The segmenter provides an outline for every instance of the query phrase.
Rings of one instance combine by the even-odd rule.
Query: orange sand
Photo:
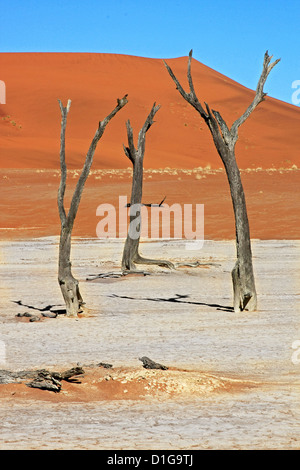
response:
[[[179,397],[198,397],[213,393],[236,393],[259,386],[259,382],[247,381],[221,377],[200,371],[171,368],[166,371],[156,370],[146,370],[141,367],[137,369],[131,368],[104,369],[86,367],[83,375],[75,377],[71,382],[63,381],[60,393],[27,387],[26,383],[32,382],[29,378],[21,383],[3,384],[0,389],[0,396],[2,400],[14,401],[29,400],[59,402],[79,402],[83,403],[95,401],[114,400],[137,400],[153,398],[167,399]]]
[[[223,167],[208,130],[198,114],[179,95],[161,60],[109,54],[53,53],[1,53],[0,58],[1,79],[6,83],[6,105],[0,105],[0,161],[1,197],[0,238],[59,235],[59,225],[56,197],[59,180],[60,113],[57,98],[66,103],[68,98],[73,100],[68,118],[66,148],[68,169],[81,169],[89,145],[99,121],[113,109],[117,98],[127,93],[129,102],[110,123],[96,150],[91,174],[85,188],[73,234],[96,237],[96,207],[103,202],[117,204],[119,195],[130,195],[131,178],[130,163],[124,154],[122,144],[127,142],[125,120],[130,119],[134,132],[135,139],[154,101],[161,105],[146,141],[145,169],[171,168],[176,169],[157,173],[145,172],[144,189],[144,202],[159,202],[166,194],[168,204],[201,203],[205,205],[205,238],[235,238],[234,221],[228,185],[224,171],[208,171]],[[298,238],[300,143],[300,109],[268,96],[241,128],[236,153],[245,188],[252,238]],[[229,125],[243,112],[252,100],[255,93],[193,59],[192,70],[198,97],[220,112]],[[186,84],[187,58],[166,60],[182,82]],[[69,177],[67,197],[77,180],[78,172],[74,171]],[[192,170],[199,167],[206,168],[183,173],[180,169]],[[115,173],[103,173],[104,169],[114,169]],[[259,76],[260,70],[254,70],[252,74]]]
[[[35,170],[1,170],[0,177],[2,182],[1,197],[1,222],[0,237],[8,239],[16,238],[59,235],[60,227],[56,198],[60,172]],[[204,204],[204,231],[205,239],[235,239],[235,230],[233,212],[228,183],[225,172],[204,171],[187,173],[179,170],[165,171],[160,173],[146,172],[144,178],[143,203],[158,203],[166,196],[165,203],[170,206],[175,203],[186,204]],[[300,178],[300,170],[287,170],[285,171],[243,171],[242,176],[246,197],[252,238],[267,239],[299,239],[300,234],[299,223],[300,200],[299,196]],[[107,173],[99,170],[92,173],[88,179],[81,201],[73,232],[73,236],[96,237],[96,227],[101,218],[95,215],[98,205],[105,203],[113,204],[116,209],[118,231],[118,218],[119,196],[126,196],[130,201],[131,181],[131,171],[112,170]],[[67,186],[66,203],[68,204],[78,178],[77,172],[71,172]]]
[[[178,93],[161,60],[110,54],[66,53],[1,53],[0,58],[1,79],[6,83],[6,105],[0,105],[0,166],[7,168],[59,168],[60,112],[57,99],[61,99],[65,104],[70,97],[72,104],[68,119],[67,136],[67,160],[70,168],[80,167],[98,123],[114,108],[117,99],[128,93],[129,103],[109,125],[96,153],[93,168],[127,168],[129,163],[123,153],[122,144],[126,142],[125,121],[130,119],[136,135],[155,101],[162,106],[155,118],[156,123],[147,136],[147,154],[145,161],[145,168],[191,168],[209,165],[214,169],[222,166],[208,130],[198,114]],[[300,166],[300,111],[298,107],[268,97],[255,111],[240,129],[240,136],[237,148],[237,157],[241,168],[271,168],[290,167],[294,164]],[[192,65],[193,78],[199,99],[220,112],[229,125],[247,108],[255,93],[195,60]],[[186,74],[187,58],[166,60],[183,84],[186,84]],[[258,77],[261,70],[253,70],[253,78]]]

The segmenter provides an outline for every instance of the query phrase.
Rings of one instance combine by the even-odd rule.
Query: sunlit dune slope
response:
[[[67,162],[69,168],[80,168],[99,121],[105,117],[114,107],[117,99],[128,93],[129,103],[110,123],[96,151],[93,168],[125,168],[131,165],[123,153],[123,144],[127,140],[125,122],[130,119],[136,137],[154,102],[162,105],[155,119],[155,123],[147,135],[145,168],[186,168],[205,167],[218,168],[222,166],[208,130],[198,114],[180,96],[167,72],[162,60],[111,54],[79,53],[1,53],[0,58],[0,79],[6,83],[6,104],[0,105],[0,164],[2,168],[59,168],[60,114],[58,98],[66,104],[68,97],[72,100],[67,126]],[[237,147],[237,158],[241,168],[287,168],[300,165],[300,109],[267,96],[266,101],[260,105],[242,127]],[[220,112],[229,125],[242,113],[253,99],[255,93],[193,59],[192,71],[198,98]],[[185,86],[187,57],[166,60]],[[253,76],[258,78],[261,70],[253,70]]]

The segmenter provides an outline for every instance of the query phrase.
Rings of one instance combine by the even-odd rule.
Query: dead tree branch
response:
[[[204,103],[205,109],[199,101],[197,97],[193,83],[191,71],[192,49],[189,54],[187,70],[187,75],[189,87],[189,92],[185,91],[172,70],[164,60],[164,62],[169,74],[183,98],[198,111],[203,120],[204,120],[210,131],[216,148],[225,168],[230,188],[234,212],[236,229],[237,262],[232,272],[232,276],[234,295],[234,307],[236,312],[246,308],[252,311],[257,309],[257,298],[253,271],[249,224],[246,207],[245,195],[238,166],[235,157],[235,146],[238,139],[238,129],[246,120],[258,105],[261,102],[265,99],[266,94],[263,90],[266,81],[270,72],[280,59],[271,62],[272,58],[267,51],[264,56],[263,69],[258,82],[254,99],[243,114],[233,123],[230,129],[219,112],[215,110],[211,110],[208,104]]]
[[[154,116],[160,108],[155,102],[146,120],[139,133],[138,137],[137,148],[134,146],[133,132],[129,119],[126,124],[127,132],[128,146],[123,145],[125,154],[132,163],[133,167],[132,190],[130,204],[130,220],[129,229],[123,252],[122,263],[122,271],[136,272],[135,264],[150,264],[164,266],[170,268],[174,267],[172,263],[168,261],[143,258],[138,252],[139,248],[141,225],[141,211],[142,201],[143,171],[143,164],[145,149],[146,134],[154,123]],[[134,234],[132,229],[134,225]]]
[[[58,280],[66,306],[67,316],[75,316],[79,313],[84,302],[79,291],[79,283],[72,275],[70,258],[71,248],[71,235],[85,183],[88,177],[97,145],[103,134],[107,125],[110,121],[127,103],[127,94],[120,100],[118,99],[117,105],[99,124],[91,143],[86,156],[85,162],[72,197],[70,207],[68,213],[66,212],[64,199],[66,187],[67,171],[65,152],[65,137],[67,121],[67,117],[71,104],[69,99],[66,107],[63,106],[61,101],[58,99],[61,112],[61,127],[60,160],[61,178],[57,198],[61,227],[59,250]]]

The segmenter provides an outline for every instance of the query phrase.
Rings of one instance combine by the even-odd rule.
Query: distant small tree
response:
[[[151,259],[142,257],[139,253],[139,246],[142,220],[141,219],[142,194],[143,182],[143,163],[144,159],[146,134],[149,130],[153,123],[153,119],[160,107],[154,103],[150,112],[144,124],[139,133],[138,137],[137,148],[135,148],[133,137],[133,132],[129,119],[126,124],[128,141],[128,147],[123,146],[125,154],[129,159],[133,165],[132,188],[130,204],[130,221],[128,233],[124,247],[122,261],[122,271],[135,271],[135,264],[144,264],[165,266],[172,269],[174,266],[170,261]]]
[[[238,139],[238,129],[246,120],[258,105],[265,99],[266,93],[263,92],[264,85],[271,70],[279,61],[279,59],[271,63],[272,56],[265,53],[262,72],[258,82],[254,99],[243,114],[234,122],[230,129],[218,111],[212,110],[206,102],[205,104],[205,110],[198,99],[195,91],[191,74],[191,69],[192,49],[189,55],[187,75],[189,86],[189,94],[185,91],[169,66],[164,62],[167,69],[178,90],[184,99],[196,109],[210,130],[216,148],[225,168],[230,188],[235,218],[236,233],[237,260],[232,272],[232,276],[234,295],[234,309],[236,312],[247,308],[250,312],[257,309],[257,298],[253,268],[249,225],[246,207],[245,196],[240,174],[235,155],[235,146]]]
[[[109,115],[99,122],[99,124],[86,156],[85,162],[73,195],[68,213],[66,212],[64,198],[66,186],[67,170],[65,156],[65,136],[67,120],[67,116],[72,102],[69,99],[66,107],[63,106],[61,101],[58,99],[61,112],[61,118],[60,159],[61,176],[60,185],[58,191],[58,207],[61,225],[59,249],[58,276],[58,281],[66,306],[66,312],[67,316],[77,316],[81,310],[84,303],[80,293],[78,280],[74,278],[72,273],[70,256],[71,252],[71,238],[73,226],[86,180],[89,174],[95,152],[98,142],[102,136],[108,123],[127,103],[127,94],[122,99],[118,99],[118,104]]]

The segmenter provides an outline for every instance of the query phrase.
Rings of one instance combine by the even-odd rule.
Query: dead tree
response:
[[[58,281],[66,306],[66,310],[67,316],[76,316],[82,310],[83,300],[80,293],[78,280],[72,274],[70,257],[71,253],[71,238],[73,226],[78,209],[84,186],[90,171],[94,155],[98,142],[102,136],[108,123],[127,103],[127,94],[118,103],[111,113],[100,122],[93,138],[86,156],[85,162],[72,197],[68,213],[66,212],[64,200],[65,191],[66,187],[67,171],[65,156],[65,135],[66,131],[67,117],[71,103],[69,99],[65,108],[59,99],[62,120],[61,121],[60,158],[61,178],[58,193],[58,207],[61,225],[59,249],[58,276]]]
[[[164,266],[171,268],[175,267],[170,261],[144,258],[139,253],[139,247],[141,228],[141,215],[142,199],[143,177],[143,164],[145,149],[145,143],[146,135],[153,123],[153,118],[161,106],[154,104],[144,124],[139,133],[138,138],[137,148],[134,147],[133,132],[129,119],[126,123],[128,142],[128,147],[123,146],[125,154],[129,159],[133,166],[132,189],[131,194],[130,207],[129,228],[123,251],[122,266],[122,271],[136,271],[135,264],[148,264]]]
[[[245,196],[240,173],[235,156],[235,146],[238,139],[238,129],[246,120],[258,105],[261,102],[265,99],[266,93],[263,92],[264,85],[271,70],[279,61],[279,59],[271,63],[272,56],[265,53],[262,72],[258,82],[254,99],[243,114],[233,123],[230,129],[218,111],[212,110],[206,102],[204,108],[198,100],[194,87],[191,74],[191,67],[192,51],[190,51],[187,70],[187,75],[189,86],[189,94],[185,91],[169,66],[163,61],[178,90],[184,99],[196,109],[210,130],[215,146],[224,165],[229,183],[235,218],[236,235],[237,260],[232,272],[232,276],[234,296],[234,308],[235,312],[246,309],[252,311],[257,310],[257,298],[253,268],[249,225],[246,206]]]

